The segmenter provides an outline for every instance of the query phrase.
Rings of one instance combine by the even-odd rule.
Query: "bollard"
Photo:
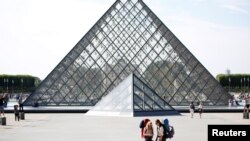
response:
[[[249,112],[243,112],[243,119],[249,119]]]
[[[6,125],[6,117],[0,117],[0,125]]]
[[[19,116],[21,120],[25,120],[25,113],[24,112],[20,112],[19,115]]]

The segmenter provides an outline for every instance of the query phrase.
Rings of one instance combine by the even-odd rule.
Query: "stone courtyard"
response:
[[[82,114],[25,114],[25,120],[21,120],[18,122],[14,120],[14,114],[9,113],[5,114],[7,120],[7,126],[0,126],[0,141],[43,141],[47,140],[60,141],[97,141],[101,140],[112,141],[138,141],[143,140],[140,136],[140,132],[139,125],[140,121],[146,117],[117,117],[95,116],[89,116]],[[170,122],[170,124],[174,126],[175,132],[174,138],[170,140],[176,141],[180,141],[192,139],[192,141],[207,141],[207,126],[210,124],[234,124],[238,125],[243,124],[250,124],[250,119],[242,119],[242,113],[204,113],[202,118],[200,119],[198,114],[195,114],[194,118],[190,118],[189,113],[182,113],[182,116],[167,116]],[[154,122],[156,118],[162,119],[167,117],[165,116],[159,116],[157,117],[147,117]]]

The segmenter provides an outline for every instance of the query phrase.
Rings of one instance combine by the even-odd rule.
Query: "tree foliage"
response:
[[[29,75],[11,75],[4,74],[0,75],[0,92],[14,92],[30,92],[34,91],[36,87],[40,84],[41,81],[40,78]]]
[[[230,88],[230,91],[238,92],[242,91],[246,92],[246,91],[248,92],[249,91],[250,79],[250,74],[218,74],[216,77],[216,78],[223,87],[229,90]]]

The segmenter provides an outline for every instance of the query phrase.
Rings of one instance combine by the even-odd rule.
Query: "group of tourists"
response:
[[[4,118],[4,108],[8,107],[7,106],[6,96],[7,98],[8,96],[8,94],[5,94],[1,95],[0,93],[0,117],[3,116]],[[23,111],[23,98],[24,97],[20,96],[18,101],[18,105],[15,105],[14,108],[14,113],[17,113],[17,109],[19,111]],[[19,110],[18,108],[19,106]]]
[[[191,116],[192,119],[194,117],[195,107],[194,102],[191,102],[189,106],[189,109]],[[200,118],[202,118],[203,109],[203,105],[201,101],[200,103],[199,101],[198,110]]]
[[[250,98],[250,94],[248,93],[249,94],[245,93],[243,93],[238,96],[234,96],[236,95],[232,96],[233,97],[228,100],[228,105],[229,107],[234,106],[244,106],[244,108],[243,112],[245,113],[249,113]]]
[[[155,124],[157,128],[156,129],[156,134],[155,141],[166,141],[167,138],[172,138],[174,134],[174,130],[173,126],[170,126],[169,123],[168,119],[163,119],[165,120],[161,121],[158,119],[156,119]],[[145,141],[152,141],[154,137],[154,130],[152,121],[149,119],[143,119],[140,124],[141,132],[141,137],[145,139]]]
[[[6,108],[9,101],[9,95],[6,93],[1,95],[0,93],[0,117],[2,113],[4,116],[4,108]]]

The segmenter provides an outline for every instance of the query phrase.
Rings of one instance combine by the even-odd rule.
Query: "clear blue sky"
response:
[[[44,79],[61,60],[85,34],[116,0],[0,0],[0,74],[30,74]],[[208,70],[215,76],[220,73],[225,73],[228,68],[233,73],[250,73],[250,0],[143,0],[165,24]]]

